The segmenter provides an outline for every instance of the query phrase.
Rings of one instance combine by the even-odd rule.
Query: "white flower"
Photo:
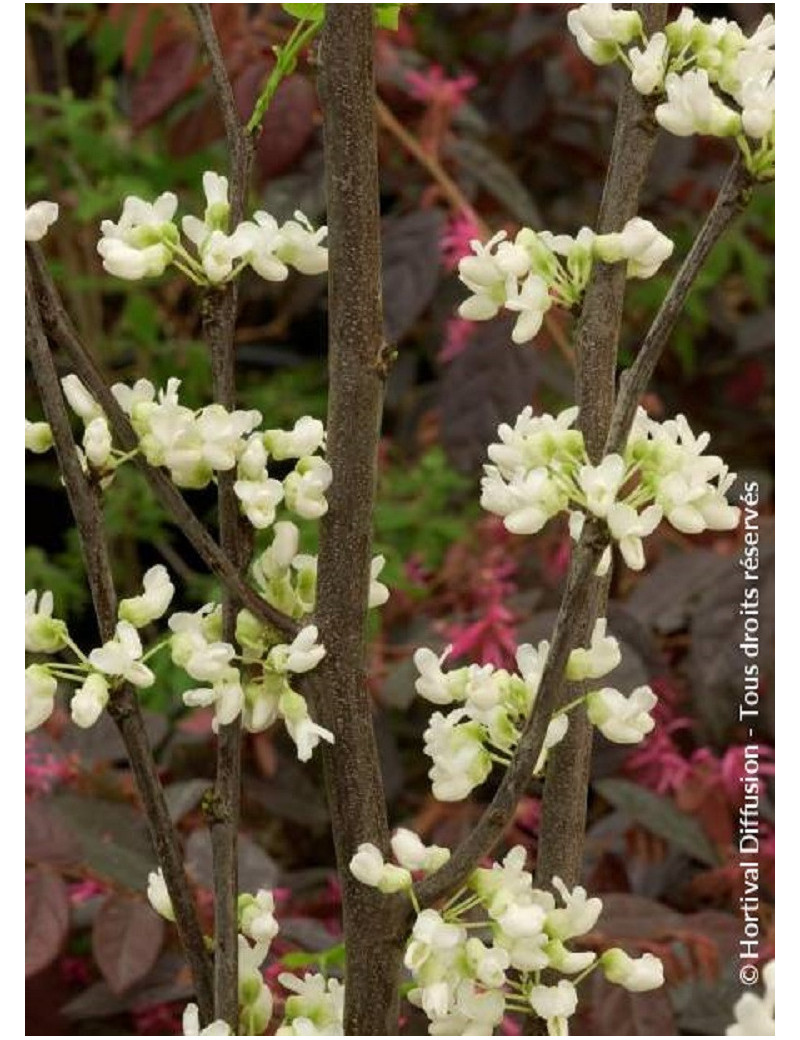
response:
[[[186,690],[182,696],[184,703],[191,707],[214,707],[215,713],[211,728],[217,733],[220,726],[229,725],[238,717],[243,708],[245,695],[236,669],[230,668],[225,670],[224,677],[215,682],[212,687]]]
[[[317,519],[327,512],[328,504],[325,498],[325,492],[330,485],[332,478],[332,472],[328,463],[317,455],[300,458],[294,470],[284,479],[284,488],[286,504],[291,511],[306,519]]]
[[[209,281],[213,284],[219,284],[229,279],[233,272],[234,261],[240,258],[246,250],[245,239],[236,233],[229,235],[218,229],[214,229],[208,234],[199,250],[203,269]],[[187,216],[184,220],[184,231],[188,234],[186,226]]]
[[[549,936],[563,942],[577,936],[584,935],[594,927],[602,911],[602,901],[596,897],[588,898],[586,890],[578,885],[570,892],[560,877],[553,877],[553,886],[559,893],[565,905],[561,908],[556,907],[547,913],[546,930]]]
[[[301,630],[291,644],[280,644],[272,648],[268,657],[268,664],[275,672],[284,673],[290,672],[300,674],[312,670],[321,660],[325,655],[325,648],[317,642],[318,636],[318,628],[313,625],[308,625]]]
[[[612,4],[602,3],[587,3],[570,12],[569,29],[574,32],[573,25],[578,25],[595,40],[602,42],[613,42],[626,45],[635,37],[641,35],[642,31],[641,17],[635,12],[628,10],[615,9]]]
[[[775,114],[775,82],[770,74],[749,78],[743,85],[740,96],[742,107],[742,125],[746,134],[753,138],[760,139],[770,132],[774,128]]]
[[[473,295],[461,303],[457,311],[461,317],[473,321],[487,320],[495,317],[507,299],[509,288],[513,291],[517,279],[524,277],[529,272],[531,261],[530,254],[523,246],[507,242],[505,230],[494,235],[484,246],[478,239],[470,242],[474,255],[462,258],[459,263],[459,278]]]
[[[278,460],[295,459],[313,455],[324,446],[325,434],[323,422],[310,416],[304,416],[296,421],[292,431],[276,429],[267,430],[263,436],[264,445],[271,456]]]
[[[535,468],[526,473],[516,473],[507,482],[496,467],[486,465],[481,483],[481,506],[489,512],[502,517],[506,529],[515,534],[537,534],[552,517],[566,507],[569,498],[560,484],[555,481],[546,468]]]
[[[260,211],[254,214],[254,221],[243,221],[235,231],[236,239],[245,247],[241,257],[246,260],[259,276],[268,281],[284,281],[288,276],[288,266],[276,256],[276,251],[283,241],[276,221],[270,214]]]
[[[142,655],[142,645],[137,631],[128,621],[120,620],[117,624],[114,638],[106,643],[100,648],[92,650],[89,656],[89,662],[97,670],[113,677],[123,678],[136,687],[150,687],[155,680],[154,674],[140,659]]]
[[[86,678],[78,691],[74,694],[71,704],[71,716],[74,723],[82,728],[88,728],[96,723],[109,699],[108,682],[100,673],[92,673]]]
[[[554,986],[536,985],[532,987],[529,993],[529,1002],[534,1012],[541,1018],[547,1021],[549,1035],[567,1035],[566,1021],[575,1011],[577,1007],[577,990],[571,982],[562,979]]]
[[[587,464],[580,468],[577,475],[578,483],[586,498],[587,508],[596,516],[604,518],[614,502],[625,477],[626,467],[624,460],[617,454],[605,456],[598,466]]]
[[[148,876],[147,898],[154,910],[167,921],[175,922],[174,910],[162,869],[158,867],[158,870],[150,872]],[[186,1034],[190,1035],[200,1035],[198,1034]]]
[[[762,975],[765,985],[765,990],[763,996],[752,992],[742,994],[734,1007],[735,1021],[726,1030],[726,1036],[775,1036],[775,962],[771,961],[763,967]]]
[[[504,478],[511,479],[519,472],[548,466],[560,457],[576,457],[583,454],[583,438],[580,432],[571,428],[579,413],[578,407],[568,408],[555,417],[548,414],[534,416],[532,406],[526,406],[518,416],[513,428],[505,422],[498,427],[500,442],[489,446],[488,455]]]
[[[412,657],[420,677],[415,681],[415,689],[418,695],[434,704],[445,705],[464,699],[465,687],[462,670],[452,673],[445,673],[441,667],[450,652],[450,647],[445,648],[444,652],[438,657],[431,649],[425,647],[417,649]]]
[[[281,985],[294,994],[286,1000],[284,1024],[276,1030],[276,1035],[311,1035],[334,1036],[344,1035],[343,1023],[344,1005],[344,988],[338,980],[333,978],[327,979],[317,974],[306,974],[302,979],[284,972],[277,977]]]
[[[427,909],[418,914],[412,931],[412,935],[404,956],[404,963],[415,975],[427,961],[438,954],[452,951],[464,943],[466,939],[466,931],[462,926],[445,922],[440,913],[432,909]]]
[[[240,896],[239,902],[240,918],[240,929],[246,937],[257,943],[271,943],[279,931],[279,926],[274,916],[274,898],[271,890],[259,889],[255,896],[248,895]]]
[[[460,721],[464,716],[463,710],[457,710],[446,717],[437,712],[432,715],[424,735],[425,745],[424,750],[433,759],[433,766],[429,772],[434,797],[441,801],[457,801],[467,797],[471,790],[481,784],[491,772],[492,760],[483,745],[482,729],[478,723]]]
[[[635,217],[628,221],[621,232],[598,236],[595,240],[595,253],[605,262],[616,262],[623,259],[627,260],[626,277],[645,279],[653,276],[674,250],[674,243],[659,231],[650,221]]]
[[[607,620],[599,617],[594,626],[589,649],[579,648],[570,652],[566,672],[567,680],[574,682],[599,678],[609,673],[620,663],[621,654],[618,642],[614,637],[606,635]]]
[[[137,628],[141,628],[164,615],[171,602],[175,588],[164,565],[154,565],[143,576],[144,593],[138,596],[122,600],[119,606],[119,615],[121,619],[128,621]]]
[[[25,241],[39,241],[46,235],[51,225],[59,218],[59,204],[44,200],[35,203],[25,209]]]
[[[277,505],[284,499],[284,488],[280,481],[265,477],[259,481],[247,480],[237,480],[234,484],[234,491],[242,506],[242,510],[251,524],[257,529],[265,529],[271,526],[274,521]]]
[[[229,1026],[222,1020],[216,1020],[201,1030],[199,1019],[199,1011],[196,1004],[190,1002],[184,1010],[182,1022],[183,1036],[231,1036]]]
[[[308,218],[298,209],[294,214],[294,219],[286,222],[281,227],[275,255],[279,260],[306,275],[316,275],[328,271],[328,250],[321,244],[327,235],[327,227],[323,226],[315,231]],[[253,215],[256,221],[268,215],[257,212]]]
[[[663,963],[651,953],[646,953],[640,958],[633,959],[620,948],[612,948],[601,955],[600,962],[606,977],[610,982],[620,985],[631,992],[642,992],[658,988],[664,984]]]
[[[391,846],[398,863],[409,871],[422,871],[431,872],[437,870],[450,859],[450,850],[436,845],[426,846],[415,832],[399,827],[391,839]]]
[[[47,422],[31,422],[26,417],[25,424],[25,448],[35,454],[42,454],[49,450],[53,444],[52,430]]]
[[[516,661],[519,671],[531,695],[531,701],[535,700],[539,687],[549,651],[549,641],[542,640],[535,649],[531,644],[522,644],[517,648]]]
[[[571,289],[570,303],[575,302],[576,296],[582,292],[586,285],[591,271],[594,245],[596,236],[594,231],[584,225],[575,237],[567,235],[554,235],[548,231],[539,232],[539,239],[552,252],[565,257]]]
[[[309,715],[307,704],[304,698],[291,689],[286,689],[280,698],[278,706],[289,734],[295,744],[299,761],[309,761],[314,749],[322,739],[331,745],[336,741],[332,732],[312,721]]]
[[[43,591],[37,603],[37,591],[33,589],[26,592],[25,603],[25,651],[36,653],[54,653],[66,647],[67,629],[65,621],[52,617],[54,604],[52,591]]]
[[[54,709],[54,699],[57,689],[57,682],[44,666],[35,664],[29,666],[25,672],[25,733],[30,732],[43,724],[50,716]]]
[[[389,588],[378,579],[387,561],[383,555],[374,556],[371,562],[370,573],[370,582],[368,600],[368,608],[372,609],[381,606],[386,603],[389,598],[390,594]]]
[[[689,136],[693,134],[710,134],[716,136],[730,136],[738,133],[741,123],[739,116],[719,99],[711,88],[707,71],[703,69],[694,69],[680,75],[670,72],[666,78],[667,102],[659,105],[655,113],[657,121],[668,131],[679,136]]]
[[[632,570],[642,570],[645,562],[642,538],[648,536],[656,529],[662,518],[662,508],[658,505],[650,505],[640,513],[627,503],[616,502],[609,508],[606,518],[607,525],[612,536],[618,543],[624,559]]]
[[[149,275],[161,275],[171,259],[171,249],[166,242],[177,242],[178,230],[172,222],[177,206],[177,197],[172,193],[164,193],[153,203],[148,203],[133,195],[125,199],[121,216],[117,224],[105,219],[101,225],[102,236],[96,248],[103,258],[103,267],[110,273],[129,280],[136,280]]]
[[[542,935],[546,918],[546,912],[542,907],[534,903],[526,904],[513,903],[500,914],[495,916],[497,923],[506,936],[514,940],[532,938]]]
[[[643,95],[651,94],[663,85],[667,65],[669,45],[665,33],[657,32],[650,37],[644,52],[635,46],[628,51],[628,55],[632,68],[632,83],[636,90]]]
[[[90,421],[86,427],[83,438],[83,448],[89,463],[97,469],[103,469],[107,464],[111,456],[112,444],[111,434],[107,420],[103,415]]]
[[[378,848],[370,843],[362,843],[350,862],[350,871],[357,880],[370,887],[375,887],[385,894],[390,894],[409,889],[412,883],[412,878],[408,869],[384,862],[383,856]]]
[[[566,735],[569,727],[569,716],[565,713],[555,714],[548,725],[541,751],[534,770],[534,774],[540,774],[546,764],[548,752],[562,741]]]
[[[606,738],[612,742],[624,744],[640,742],[647,733],[651,732],[655,724],[649,713],[656,704],[658,699],[649,686],[635,688],[628,699],[614,688],[604,688],[589,694],[586,701],[588,716],[593,725],[597,726]]]
[[[67,401],[74,412],[88,425],[95,419],[103,416],[102,410],[95,400],[75,374],[69,374],[61,380],[62,388]]]
[[[505,304],[507,310],[519,312],[519,316],[513,328],[511,338],[514,343],[521,344],[534,339],[541,327],[546,313],[554,302],[544,279],[535,274],[529,274],[518,288],[512,283]]]

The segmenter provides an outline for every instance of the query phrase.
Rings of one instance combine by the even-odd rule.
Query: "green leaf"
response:
[[[380,3],[375,5],[375,22],[378,27],[388,29],[394,31],[398,29],[400,10],[403,4],[396,4]]]
[[[289,3],[281,5],[284,11],[293,17],[299,20],[306,20],[314,22],[323,22],[325,14],[325,4],[294,4]]]
[[[625,813],[652,833],[663,838],[695,859],[710,866],[718,866],[720,861],[715,849],[700,825],[694,818],[680,810],[668,799],[627,780],[617,779],[595,781],[593,786],[598,793],[616,808]]]

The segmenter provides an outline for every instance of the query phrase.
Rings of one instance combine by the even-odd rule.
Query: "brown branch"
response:
[[[619,396],[604,453],[622,452],[634,418],[637,406],[650,381],[665,347],[678,321],[690,291],[711,250],[746,206],[751,194],[753,182],[743,162],[739,150],[730,166],[714,204],[683,262],[665,298],[644,339],[634,362],[621,376]]]
[[[256,616],[285,636],[293,638],[299,629],[295,621],[263,600],[243,579],[234,563],[210,534],[164,471],[151,466],[141,454],[136,454],[132,460],[141,471],[158,500],[207,566],[233,595]],[[132,451],[138,448],[138,438],[129,421],[114,397],[97,363],[77,335],[50,275],[41,249],[30,244],[25,248],[31,263],[37,300],[45,329],[54,343],[65,352],[74,371],[105,412],[117,442],[124,451]]]
[[[215,921],[214,993],[216,1018],[227,1021],[234,1033],[238,1025],[238,837],[241,795],[242,716],[219,728],[216,779],[209,815],[214,873]],[[190,4],[210,63],[217,102],[223,119],[229,156],[230,226],[235,228],[244,215],[252,153],[251,137],[240,123],[234,96],[208,4]],[[208,291],[203,302],[203,332],[210,354],[214,400],[230,411],[236,408],[235,346],[234,339],[239,285],[235,280],[220,289]],[[252,545],[251,531],[243,521],[234,489],[235,472],[218,473],[218,506],[221,549],[240,573],[246,568]],[[237,616],[240,602],[226,587],[222,590],[223,640],[234,643]]]
[[[553,713],[561,703],[565,669],[570,652],[579,643],[577,632],[589,593],[591,577],[608,542],[607,536],[596,521],[589,520],[576,547],[552,636],[550,648],[533,711],[527,721],[512,761],[508,767],[493,799],[476,825],[445,866],[415,887],[421,905],[431,905],[464,883],[483,857],[490,853],[511,822],[518,804],[529,784],[542,749],[547,729]]]
[[[53,433],[55,451],[69,501],[76,523],[101,640],[107,641],[113,637],[117,618],[117,599],[105,535],[99,489],[86,478],[79,460],[55,364],[46,340],[29,270],[26,262],[26,346],[45,417]],[[111,691],[108,709],[121,734],[144,809],[149,831],[174,909],[177,929],[191,970],[201,1015],[210,1022],[213,1012],[211,969],[189,883],[184,870],[179,839],[172,823],[148,739],[136,692],[127,684]]]
[[[594,264],[576,331],[576,400],[580,408],[579,421],[591,462],[598,463],[602,457],[614,406],[616,367],[626,284],[626,264]],[[543,797],[537,856],[537,883],[547,887],[556,875],[571,887],[580,881],[585,837],[588,788],[592,745],[592,728],[582,704],[571,713],[569,730],[548,761]],[[639,94],[626,74],[619,100],[614,135],[597,225],[598,234],[617,232],[638,212],[639,202],[657,135],[653,101]],[[609,578],[590,576],[589,591],[575,631],[578,646],[587,644],[596,619],[607,612]],[[667,4],[639,4],[638,8],[648,35],[662,28],[666,19]],[[569,701],[587,691],[580,685],[565,688],[564,697]]]
[[[326,656],[307,681],[315,718],[335,734],[335,745],[323,747],[325,781],[340,880],[347,953],[345,1025],[346,1035],[395,1035],[397,1023],[398,977],[406,914],[404,906],[357,882],[349,872],[349,862],[361,842],[371,842],[388,852],[388,824],[365,672],[367,612],[378,445],[387,361],[382,326],[380,232],[373,56],[373,11],[371,5],[328,4],[320,49],[329,239],[329,391],[327,426],[327,458],[333,472],[328,511],[321,521],[316,616]]]

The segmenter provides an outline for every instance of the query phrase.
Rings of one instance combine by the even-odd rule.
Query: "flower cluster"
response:
[[[26,593],[25,646],[27,652],[39,655],[54,655],[68,648],[77,656],[75,664],[59,660],[31,664],[26,670],[26,733],[42,725],[53,712],[59,678],[78,686],[71,700],[71,716],[76,725],[86,729],[95,724],[107,703],[112,686],[124,681],[138,688],[150,687],[156,679],[148,665],[137,629],[164,615],[173,596],[174,588],[165,568],[158,564],[144,575],[144,591],[140,596],[122,601],[119,606],[119,618],[113,638],[85,655],[70,638],[65,621],[53,617],[53,596],[49,591],[38,597],[35,589]]]
[[[349,863],[351,874],[364,884],[378,889],[385,894],[389,894],[410,889],[413,882],[412,873],[432,873],[444,865],[451,858],[449,849],[436,845],[426,846],[416,833],[400,827],[391,838],[391,847],[398,864],[387,863],[379,849],[371,843],[362,843]]]
[[[430,1035],[492,1035],[507,1012],[532,1013],[546,1022],[549,1035],[568,1035],[568,1020],[577,1009],[577,985],[599,966],[609,981],[636,993],[660,987],[664,980],[662,963],[649,952],[636,960],[617,948],[606,950],[599,958],[596,952],[571,950],[567,944],[593,930],[603,909],[601,899],[588,897],[582,886],[569,891],[558,877],[552,883],[559,897],[534,887],[532,875],[525,870],[526,852],[518,845],[500,863],[475,870],[464,887],[440,910],[419,910],[405,953],[405,964],[415,981],[408,998],[430,1018]],[[360,851],[351,863],[351,872],[365,884],[382,887]],[[545,970],[567,977],[543,982],[542,974]]]
[[[413,657],[419,676],[414,686],[421,697],[436,705],[458,705],[446,715],[435,711],[424,735],[426,752],[434,763],[429,773],[435,798],[444,801],[461,800],[486,780],[495,763],[508,765],[535,704],[549,651],[547,640],[534,647],[528,643],[518,647],[516,658],[519,675],[488,664],[481,666],[474,664],[445,672],[442,667],[450,648],[439,658],[429,648],[418,648]],[[590,721],[613,743],[638,743],[655,725],[650,713],[658,700],[649,687],[636,688],[628,698],[612,687],[592,690],[552,715],[535,772],[543,770],[548,751],[563,739],[569,726],[568,712],[585,701]],[[606,632],[606,619],[600,618],[595,625],[589,647],[572,650],[564,673],[571,683],[601,679],[619,665],[621,655],[618,641]]]
[[[517,534],[536,534],[555,514],[570,512],[570,531],[577,538],[588,515],[604,520],[611,538],[617,543],[628,566],[638,571],[645,565],[642,539],[654,531],[663,517],[680,532],[693,535],[706,530],[732,530],[739,522],[739,508],[730,505],[725,496],[736,478],[719,457],[703,454],[711,437],[706,432],[695,438],[684,415],[659,424],[639,408],[623,455],[609,454],[596,466],[589,462],[581,432],[573,428],[579,409],[569,408],[555,417],[550,415],[534,416],[531,408],[526,406],[512,427],[503,423],[497,431],[501,442],[490,445],[488,452],[491,463],[484,467],[481,504],[487,511],[502,517],[507,530]]]
[[[198,285],[220,285],[234,279],[247,265],[267,281],[284,281],[291,267],[304,274],[313,275],[327,271],[328,253],[322,243],[328,233],[325,227],[315,230],[300,211],[281,226],[268,212],[256,211],[252,220],[244,220],[231,233],[229,226],[228,179],[208,170],[203,177],[206,206],[203,217],[185,216],[181,223],[183,233],[194,248],[194,256],[183,245],[175,217],[179,199],[171,192],[164,193],[151,203],[132,195],[125,199],[119,222],[104,220],[101,225],[102,236],[97,247],[106,271],[127,281],[162,275],[167,266],[173,265]]]
[[[637,11],[615,10],[611,4],[590,3],[569,12],[568,24],[582,52],[597,65],[621,61],[630,72],[634,88],[642,94],[666,97],[655,109],[656,120],[668,131],[681,137],[696,134],[736,137],[750,172],[759,179],[774,178],[775,145],[774,16],[766,15],[750,37],[735,23],[719,17],[706,24],[687,7],[661,31],[647,37]]]
[[[339,980],[316,974],[307,974],[302,978],[283,972],[277,977],[282,986],[293,994],[286,1000],[283,1023],[276,1031],[275,1035],[292,1036],[344,1036],[344,986]]]
[[[235,470],[234,490],[243,513],[255,529],[269,528],[275,521],[277,507],[283,503],[296,516],[316,520],[327,512],[326,492],[332,479],[330,465],[318,454],[324,447],[325,434],[322,422],[307,415],[298,420],[291,431],[277,429],[257,430],[263,419],[257,410],[228,410],[216,403],[194,410],[180,402],[180,379],[170,378],[165,389],[158,390],[149,380],[139,379],[132,387],[119,382],[112,387],[113,395],[129,418],[139,440],[139,449],[150,465],[167,469],[173,482],[180,488],[199,489],[206,487],[218,473]],[[84,423],[82,460],[98,476],[104,486],[117,466],[132,456],[114,449],[106,415],[75,374],[70,374],[61,381],[67,402]],[[46,451],[53,439],[47,423],[26,423],[26,447],[35,452]],[[293,469],[280,480],[271,477],[267,465],[294,460]]]
[[[473,321],[490,320],[503,308],[518,315],[512,333],[512,340],[519,345],[532,340],[540,330],[545,315],[553,304],[568,309],[580,302],[595,260],[599,259],[608,263],[625,262],[629,278],[650,278],[673,252],[674,244],[649,221],[638,217],[630,219],[620,233],[599,235],[587,227],[582,228],[576,237],[534,231],[526,227],[519,231],[512,243],[502,230],[483,245],[478,239],[470,242],[474,255],[465,257],[459,261],[459,277],[472,294],[459,306],[460,317]]]
[[[32,242],[40,241],[47,233],[51,225],[55,223],[59,215],[59,205],[51,201],[43,200],[37,202],[26,208],[25,217],[25,240]]]

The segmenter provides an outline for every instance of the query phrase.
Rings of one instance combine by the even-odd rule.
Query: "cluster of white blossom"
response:
[[[596,258],[608,263],[625,262],[628,278],[650,278],[673,252],[674,244],[649,221],[638,217],[630,219],[620,233],[601,235],[584,226],[575,238],[522,228],[511,243],[503,230],[483,245],[478,239],[471,242],[474,255],[463,258],[459,263],[459,277],[472,294],[459,307],[459,315],[467,320],[478,321],[493,319],[502,307],[518,315],[512,333],[513,342],[520,344],[530,341],[538,334],[547,311],[554,305],[568,309],[580,302]]]
[[[364,884],[378,889],[385,894],[411,890],[414,873],[432,873],[444,865],[450,858],[450,849],[436,845],[426,846],[415,832],[398,827],[390,842],[397,864],[386,862],[380,850],[373,843],[362,843],[351,860],[349,866],[351,874]]]
[[[774,178],[775,145],[775,28],[773,15],[766,15],[750,37],[736,23],[720,17],[704,23],[690,8],[683,8],[677,19],[666,25],[664,31],[647,36],[637,11],[615,9],[610,3],[588,3],[568,13],[568,24],[582,52],[597,65],[621,61],[631,73],[633,87],[642,94],[667,97],[655,110],[656,119],[667,131],[680,136],[699,134],[736,137],[749,169],[758,179]]]
[[[405,953],[405,963],[415,983],[408,996],[430,1019],[430,1035],[492,1035],[507,1012],[534,1015],[546,1022],[549,1035],[568,1035],[568,1020],[575,1012],[578,1000],[577,985],[599,967],[609,981],[636,993],[660,987],[664,980],[662,963],[649,952],[636,959],[616,947],[598,956],[595,952],[570,950],[566,944],[592,931],[603,909],[600,898],[589,898],[581,886],[569,891],[558,877],[552,880],[562,906],[550,892],[534,888],[532,875],[525,869],[526,851],[517,845],[500,864],[475,870],[464,887],[440,910],[419,910]],[[437,847],[427,850],[417,836],[402,884],[388,883],[387,868],[376,848],[362,846],[350,865],[351,872],[363,883],[388,892],[410,887],[410,870],[423,865],[428,855],[438,866],[447,859]],[[551,976],[543,982],[543,971],[568,976],[554,982]],[[410,847],[412,843],[404,836],[402,842]]]
[[[734,1006],[735,1021],[726,1029],[726,1036],[775,1036],[775,964],[774,959],[763,966],[762,975],[765,987],[762,995],[752,992],[743,994]]]
[[[486,510],[502,517],[506,528],[516,534],[537,534],[554,515],[568,511],[572,535],[577,538],[588,515],[605,521],[610,537],[617,543],[628,566],[639,571],[644,565],[643,538],[653,532],[663,518],[682,533],[695,534],[708,530],[732,530],[739,522],[739,509],[729,504],[725,495],[736,479],[720,457],[702,454],[711,439],[707,432],[695,438],[684,416],[658,423],[639,408],[623,455],[609,454],[596,466],[589,462],[581,432],[573,428],[579,409],[569,408],[555,417],[550,415],[534,416],[531,408],[526,406],[513,426],[502,424],[497,431],[501,442],[490,445],[488,452],[491,463],[484,467],[481,503]],[[611,556],[607,554],[600,567],[604,570]]]
[[[137,280],[150,276],[160,276],[169,265],[174,266],[199,285],[220,285],[234,279],[247,265],[267,281],[284,281],[291,267],[308,276],[327,271],[328,253],[323,244],[328,228],[314,229],[300,211],[281,226],[268,212],[256,211],[252,220],[242,221],[233,231],[229,231],[228,179],[208,170],[202,177],[206,203],[203,219],[191,215],[182,217],[181,227],[184,235],[194,248],[194,256],[183,245],[175,216],[179,200],[174,193],[165,192],[152,203],[131,195],[125,199],[119,222],[104,220],[101,225],[102,236],[97,246],[104,268],[110,273],[126,280]]]
[[[214,480],[217,473],[236,471],[234,490],[242,511],[254,528],[265,529],[274,525],[277,508],[283,503],[289,511],[302,518],[317,519],[326,514],[328,506],[325,494],[332,480],[331,467],[319,453],[324,449],[325,433],[322,422],[307,415],[297,420],[292,430],[257,430],[263,419],[258,410],[228,410],[216,403],[194,410],[179,402],[180,379],[170,378],[165,389],[158,390],[149,380],[139,379],[132,387],[119,382],[112,387],[113,395],[129,418],[139,440],[139,450],[152,466],[166,468],[177,487],[200,490]],[[66,400],[85,425],[80,456],[84,466],[97,475],[104,487],[117,466],[132,456],[114,448],[109,423],[102,409],[76,375],[71,374],[61,379]],[[26,421],[25,448],[38,454],[52,446],[52,431],[47,423]],[[268,463],[281,463],[294,460],[293,469],[279,481],[269,474]]]
[[[70,638],[65,622],[53,617],[53,596],[47,591],[38,599],[35,589],[26,594],[26,651],[49,656],[69,648],[77,657],[75,664],[59,660],[31,664],[26,670],[26,732],[40,726],[51,716],[59,678],[79,686],[71,700],[72,720],[85,729],[95,724],[108,702],[111,685],[126,682],[140,689],[152,686],[156,677],[146,661],[168,643],[173,662],[200,685],[185,691],[182,699],[188,707],[214,707],[214,730],[242,716],[245,727],[252,732],[264,730],[280,717],[296,746],[298,758],[306,762],[321,739],[333,743],[333,734],[311,720],[306,701],[292,686],[292,678],[312,670],[326,654],[313,624],[301,628],[291,643],[286,643],[244,609],[237,616],[236,638],[241,650],[222,640],[222,609],[211,602],[194,613],[176,612],[167,619],[171,635],[145,653],[138,630],[165,616],[174,594],[174,586],[164,565],[156,565],[144,574],[142,594],[120,601],[114,637],[85,656]]]
[[[518,648],[516,658],[519,675],[489,664],[481,666],[474,664],[445,672],[442,667],[450,648],[440,657],[428,648],[418,648],[413,657],[419,676],[414,686],[419,695],[435,705],[458,705],[446,715],[435,711],[424,734],[426,752],[434,763],[429,773],[434,796],[443,802],[465,799],[473,789],[484,782],[495,764],[508,765],[535,704],[550,647],[546,640],[536,647],[525,643]],[[568,712],[584,701],[591,721],[609,740],[618,743],[637,743],[655,726],[650,712],[658,699],[648,686],[636,688],[627,698],[612,686],[592,690],[555,713],[549,723],[536,772],[543,770],[548,751],[563,739],[569,727]],[[568,682],[581,682],[598,680],[616,668],[622,657],[617,639],[607,633],[606,618],[596,621],[589,648],[577,648],[570,653],[565,673]]]
[[[236,1035],[260,1036],[267,1030],[273,1013],[273,996],[261,973],[272,942],[279,932],[279,925],[274,915],[275,905],[273,892],[261,888],[256,894],[241,894],[238,900],[238,974],[239,1020]],[[325,979],[318,975],[306,975],[303,980],[285,972],[278,977],[281,984],[294,994],[286,1000],[283,1023],[277,1030],[276,1035],[343,1035],[343,988],[338,981]],[[163,874],[160,869],[149,874],[147,896],[154,910],[168,921],[175,921],[175,915]],[[186,1007],[183,1018],[183,1034],[187,1036],[232,1036],[227,1023],[218,1019],[201,1029],[197,1005],[192,1003]]]
[[[51,225],[55,223],[59,215],[59,205],[51,201],[43,200],[33,203],[30,207],[26,207],[25,220],[25,241],[36,242],[44,238]]]

